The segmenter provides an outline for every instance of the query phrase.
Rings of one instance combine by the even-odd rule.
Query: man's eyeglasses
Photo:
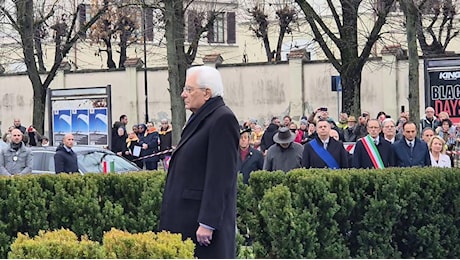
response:
[[[186,86],[183,88],[183,92],[185,92],[189,94],[191,93],[196,89],[206,89],[202,87],[197,88],[193,88],[188,86]]]

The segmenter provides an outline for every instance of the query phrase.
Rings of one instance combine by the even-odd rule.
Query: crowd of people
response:
[[[172,127],[167,119],[162,119],[160,129],[155,128],[153,121],[146,124],[137,124],[133,126],[131,131],[127,132],[128,119],[126,115],[121,115],[118,121],[113,124],[112,133],[112,141],[109,149],[118,155],[126,158],[134,163],[142,169],[152,170],[156,170],[160,161],[164,162],[164,169],[167,169],[167,163],[172,153]],[[30,173],[32,169],[32,155],[29,147],[36,146],[49,146],[49,138],[41,134],[31,125],[27,128],[22,125],[20,119],[15,118],[12,126],[9,127],[7,132],[3,134],[0,142],[0,175],[10,175],[26,173]],[[73,136],[69,133],[64,136],[62,141],[56,149],[55,169],[56,173],[67,172],[78,172],[78,168],[76,156],[72,149],[75,142]]]
[[[118,122],[117,120],[113,125],[112,132],[112,143],[110,149],[112,151],[118,155],[124,157],[137,165],[140,169],[154,170],[158,169],[158,163],[163,160],[163,166],[167,171],[168,165],[168,161],[172,153],[172,126],[167,119],[162,119],[160,129],[156,128],[153,122],[142,123],[133,125],[131,131],[127,130],[128,119],[126,115],[121,115]]]
[[[310,116],[301,118],[299,126],[287,115],[282,118],[273,117],[270,122],[263,127],[254,119],[246,121],[241,125],[239,170],[243,175],[243,181],[247,183],[251,172],[257,170],[264,170],[273,171],[278,170],[287,171],[297,168],[371,168],[424,166],[443,167],[454,167],[460,140],[460,125],[452,123],[447,112],[441,112],[436,116],[432,107],[426,107],[424,116],[417,123],[410,120],[408,112],[402,112],[396,122],[382,110],[372,119],[369,112],[363,112],[358,118],[341,113],[337,122],[330,117],[327,107],[319,107]],[[343,143],[353,143],[354,147],[350,152],[345,149]]]

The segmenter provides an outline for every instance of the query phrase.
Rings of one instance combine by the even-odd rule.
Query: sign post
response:
[[[106,146],[110,147],[111,141],[111,85],[101,87],[79,88],[65,89],[48,89],[48,103],[49,119],[50,145],[56,145],[61,142],[65,134],[69,133],[73,133],[76,145],[87,145]]]
[[[340,93],[342,90],[341,81],[341,77],[339,76],[331,76],[331,91],[336,92],[337,94],[337,120],[339,120],[340,116]]]

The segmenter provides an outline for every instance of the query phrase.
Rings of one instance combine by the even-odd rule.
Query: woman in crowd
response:
[[[254,131],[251,136],[250,146],[251,145],[252,145],[254,149],[260,150],[259,148],[264,131],[263,131],[261,126],[259,125],[255,125],[254,127]]]
[[[451,166],[451,160],[449,156],[445,154],[446,149],[445,142],[440,136],[432,136],[428,144],[429,148],[431,161],[431,165],[434,167],[439,167],[450,168]]]
[[[133,155],[135,150],[136,145],[137,146],[139,150],[140,148],[139,139],[137,135],[134,131],[133,131],[128,134],[126,141],[127,152],[126,150],[125,155],[125,157],[132,162],[134,162],[138,167],[142,169],[143,165],[143,164],[142,160],[139,160],[133,161],[137,158],[139,158],[139,155],[135,156]]]
[[[127,155],[125,153],[127,150],[125,133],[125,129],[122,127],[118,127],[117,132],[117,134],[112,137],[112,144],[111,151],[115,153],[119,156],[123,156]]]

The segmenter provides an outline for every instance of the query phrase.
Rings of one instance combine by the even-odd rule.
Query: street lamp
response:
[[[145,123],[147,123],[149,119],[148,110],[148,90],[147,71],[147,63],[146,44],[146,21],[145,4],[145,0],[143,0],[142,3],[142,8],[143,30],[143,42],[144,62],[144,88],[145,108]]]

